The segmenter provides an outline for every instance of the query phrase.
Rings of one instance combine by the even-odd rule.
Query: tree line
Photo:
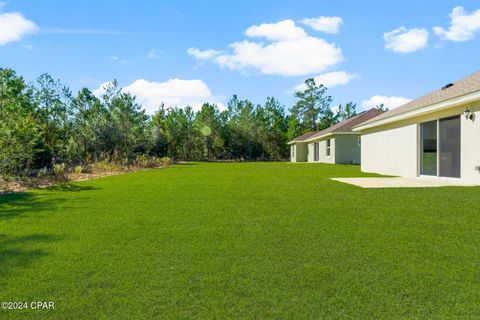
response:
[[[224,109],[210,103],[204,103],[198,111],[189,106],[170,106],[160,105],[154,115],[148,116],[134,96],[123,91],[115,80],[110,83],[101,97],[96,97],[88,88],[82,88],[75,96],[69,88],[47,74],[43,74],[33,83],[29,84],[12,69],[0,68],[0,175],[29,175],[34,169],[49,168],[58,163],[70,165],[106,161],[128,164],[141,156],[169,157],[176,160],[280,160],[288,158],[289,153],[287,141],[310,130],[321,130],[355,114],[357,106],[351,102],[339,106],[335,112],[331,109],[332,99],[327,93],[327,88],[311,79],[305,80],[305,90],[294,93],[297,101],[288,114],[276,98],[269,97],[264,104],[255,104],[249,100],[233,95]]]

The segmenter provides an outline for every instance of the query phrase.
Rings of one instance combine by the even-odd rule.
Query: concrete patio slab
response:
[[[334,178],[330,179],[333,180],[353,185],[364,188],[415,188],[436,187],[459,186],[473,186],[472,184],[468,184],[454,179],[432,178],[426,178],[422,177],[414,178],[395,177],[391,178],[370,177],[365,178]]]

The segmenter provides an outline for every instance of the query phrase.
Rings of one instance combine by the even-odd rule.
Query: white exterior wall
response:
[[[391,127],[386,130],[375,131],[368,133],[362,134],[361,141],[361,170],[365,172],[370,172],[398,176],[413,177],[417,175],[417,123],[410,124],[398,127]]]
[[[320,162],[326,163],[330,163],[334,164],[335,162],[336,139],[334,137],[330,137],[330,156],[327,156],[326,150],[327,142],[328,139],[323,140],[319,142],[319,144]]]
[[[321,163],[335,163],[335,147],[336,141],[334,137],[330,136],[329,139],[331,140],[330,151],[330,156],[326,156],[326,151],[327,139],[326,138],[322,140],[313,141],[308,143],[308,162]],[[314,145],[315,141],[319,143],[319,161],[314,161]]]
[[[321,163],[352,164],[360,164],[360,147],[358,144],[358,134],[335,134],[321,140],[313,141],[308,143],[308,162]],[[314,143],[319,142],[319,161],[314,161]],[[330,156],[326,156],[326,147],[328,138],[331,142],[330,151]]]
[[[360,156],[360,146],[358,140],[360,135],[356,134],[355,135],[349,134],[347,135],[337,135],[335,142],[335,163],[340,164],[360,164],[361,161]]]
[[[362,171],[390,175],[410,177],[415,177],[419,175],[419,158],[420,150],[419,141],[420,133],[419,131],[420,123],[438,119],[457,115],[461,115],[461,180],[469,183],[480,184],[480,172],[474,168],[480,165],[480,101],[476,103],[457,107],[444,111],[431,113],[431,114],[407,120],[402,121],[392,125],[387,125],[362,131],[361,158],[361,167]],[[473,121],[465,118],[462,114],[467,106],[474,113],[475,117]]]
[[[295,144],[291,144],[290,147],[290,154],[291,162],[296,162],[296,156],[295,158],[296,151]]]
[[[308,143],[307,152],[307,161],[310,162],[315,162],[314,159],[314,144],[312,143]]]
[[[297,143],[290,145],[290,154],[291,162],[306,162],[307,160],[307,144],[305,143]]]
[[[469,183],[480,184],[480,172],[474,168],[480,165],[480,102],[475,104],[475,106],[470,108],[474,113],[475,116],[474,121],[466,119],[463,115],[461,118],[461,179]]]

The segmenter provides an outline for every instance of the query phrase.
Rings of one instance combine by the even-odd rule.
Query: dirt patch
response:
[[[0,195],[4,194],[20,192],[33,188],[44,188],[64,182],[72,182],[90,180],[132,172],[147,170],[147,168],[134,166],[130,166],[126,167],[119,167],[118,169],[85,173],[76,173],[72,172],[66,174],[65,181],[57,181],[51,176],[39,178],[29,178],[5,180],[0,179]],[[162,166],[157,168],[163,168]]]

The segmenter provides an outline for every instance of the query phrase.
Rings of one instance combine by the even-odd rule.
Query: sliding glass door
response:
[[[439,142],[440,160],[440,176],[449,177],[460,178],[460,125],[461,121],[459,116],[441,119],[440,120]]]
[[[437,120],[428,122],[421,123],[421,138],[420,171],[420,175],[428,175],[437,176]]]
[[[460,116],[456,116],[433,121],[425,122],[420,124],[420,174],[425,175],[460,178],[461,158],[460,145],[461,141],[460,136],[460,125],[461,121]]]

